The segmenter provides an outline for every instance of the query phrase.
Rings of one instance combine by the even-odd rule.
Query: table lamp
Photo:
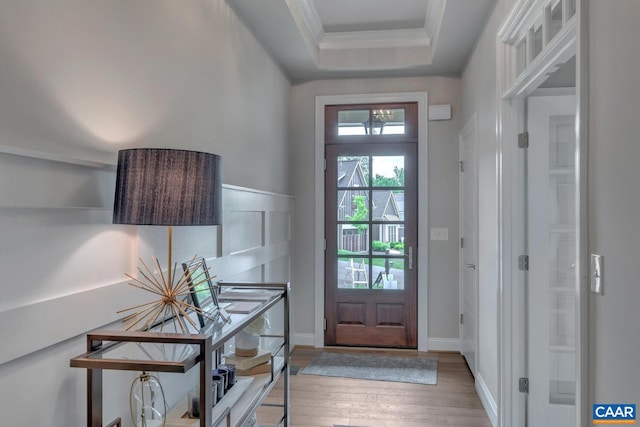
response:
[[[221,157],[214,154],[178,149],[138,148],[119,151],[118,158],[113,216],[113,224],[152,225],[168,226],[168,261],[166,278],[157,258],[153,258],[151,269],[141,258],[142,267],[138,267],[139,277],[127,276],[134,281],[131,285],[158,295],[158,300],[120,311],[138,310],[123,320],[134,322],[127,330],[141,324],[141,331],[155,325],[157,319],[173,318],[184,333],[188,332],[183,317],[196,326],[186,311],[195,308],[181,298],[190,293],[190,287],[200,283],[190,283],[182,273],[176,280],[177,265],[172,265],[172,226],[220,225],[222,217],[221,200]],[[159,273],[154,275],[153,268]]]

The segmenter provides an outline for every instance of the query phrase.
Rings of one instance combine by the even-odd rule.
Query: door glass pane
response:
[[[533,43],[532,48],[532,58],[536,58],[541,52],[543,47],[543,42],[542,25],[537,26],[539,27],[533,29],[532,34],[532,39]]]
[[[372,187],[404,187],[404,156],[374,156],[372,159],[373,166],[372,171],[373,180]]]
[[[404,109],[374,109],[372,112],[372,122],[371,124],[373,129],[371,133],[371,128],[367,128],[370,134],[385,135],[396,135],[405,133],[405,113]]]
[[[369,110],[340,110],[338,113],[338,136],[353,135],[367,135],[366,131],[369,123]]]
[[[526,39],[524,39],[517,45],[516,50],[516,76],[520,75],[525,69],[527,64],[527,49],[526,51],[527,46]]]
[[[369,156],[344,156],[337,158],[337,184],[338,188],[359,187],[367,187],[369,182]]]
[[[337,261],[338,265],[337,272],[337,280],[338,288],[346,288],[369,289],[369,262],[368,258],[362,257],[344,257],[340,256]]]
[[[550,18],[549,40],[553,39],[554,36],[561,30],[562,26],[562,1],[558,1],[556,5],[551,7]]]
[[[576,217],[575,200],[576,196],[575,173],[575,117],[568,115],[549,115],[548,123],[549,129],[549,153],[548,186],[549,230],[548,240],[549,278],[549,403],[559,405],[574,405],[576,381],[575,372],[575,332],[576,328],[575,319],[576,296],[575,292],[577,255],[576,248]]]
[[[575,137],[574,116],[568,115],[555,115],[549,117],[550,123],[550,167],[552,170],[560,168],[571,167],[575,166]]]
[[[400,290],[404,289],[404,258],[397,258],[386,257],[382,258],[372,258],[372,268],[373,278],[372,289],[377,290]]]
[[[344,255],[348,256],[353,254],[364,255],[368,255],[369,251],[369,225],[364,223],[360,224],[337,224],[337,231],[338,255]]]
[[[372,190],[372,217],[373,221],[404,221],[404,191],[400,190]],[[400,241],[400,237],[398,233],[394,233],[391,241]]]
[[[568,5],[568,7],[567,20],[574,16],[576,12],[576,0],[568,0],[569,7]]]
[[[368,192],[367,190],[338,190],[337,213],[337,221],[350,221],[355,222],[368,221],[370,217],[369,207]]]

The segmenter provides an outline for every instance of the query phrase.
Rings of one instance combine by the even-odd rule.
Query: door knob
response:
[[[469,264],[465,264],[465,268],[470,268],[475,270],[476,268],[476,264],[474,263],[467,263]]]
[[[408,269],[411,270],[413,269],[413,250],[411,246],[409,246],[408,249],[408,254],[407,252],[404,256],[408,258]]]

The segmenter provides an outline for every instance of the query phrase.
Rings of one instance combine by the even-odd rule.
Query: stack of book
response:
[[[234,364],[236,367],[236,376],[251,376],[271,372],[271,352],[260,349],[255,356],[249,357],[241,357],[233,355],[225,357],[225,364]]]

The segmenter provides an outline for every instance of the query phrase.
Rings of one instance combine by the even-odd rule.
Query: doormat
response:
[[[293,376],[297,375],[299,373],[300,369],[300,367],[295,365],[290,365],[290,375]]]
[[[371,355],[349,354],[322,352],[316,356],[310,364],[301,370],[302,374],[386,381],[433,385],[437,384],[437,373],[438,361],[434,359],[407,357],[398,357]]]

